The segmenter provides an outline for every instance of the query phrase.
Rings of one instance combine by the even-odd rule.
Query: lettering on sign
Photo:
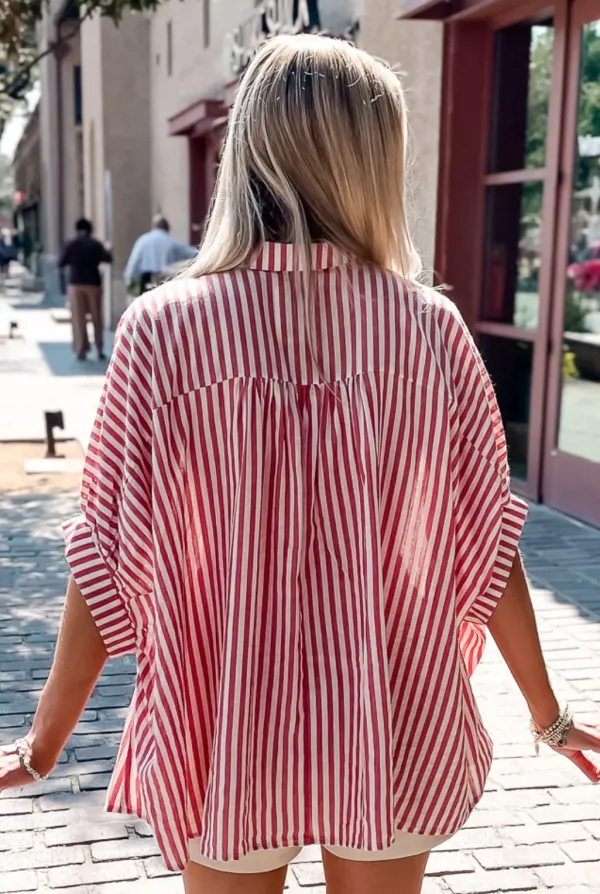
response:
[[[260,44],[268,38],[283,34],[293,34],[320,28],[320,19],[317,0],[265,0],[254,12],[252,16],[231,32],[228,37],[227,49],[231,71],[235,75],[241,74],[248,65]]]

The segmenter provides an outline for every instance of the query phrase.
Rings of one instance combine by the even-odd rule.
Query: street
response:
[[[494,739],[496,758],[485,796],[464,830],[432,855],[423,894],[481,894],[532,890],[566,894],[589,894],[600,891],[600,794],[564,759],[545,750],[535,758],[525,706],[494,646],[490,645],[473,681],[481,710]],[[0,894],[60,890],[74,894],[170,894],[183,891],[180,879],[166,872],[148,826],[133,817],[109,817],[103,813],[103,800],[135,677],[134,661],[123,658],[109,663],[56,771],[44,783],[0,795]],[[50,664],[66,583],[60,523],[78,510],[76,493],[0,497],[0,745],[25,733]],[[548,509],[534,505],[524,533],[523,548],[547,658],[559,696],[584,718],[597,716],[600,699],[600,532]],[[0,439],[40,437],[42,409],[64,409],[68,429],[82,442],[100,390],[102,369],[88,362],[82,375],[69,354],[67,326],[53,322],[50,309],[37,306],[14,310],[15,296],[0,300],[0,337],[5,335],[7,319],[17,318],[21,339],[0,342]],[[318,847],[307,847],[288,873],[288,890],[322,894],[324,881]]]

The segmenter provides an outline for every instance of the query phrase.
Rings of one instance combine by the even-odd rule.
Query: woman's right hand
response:
[[[14,744],[0,747],[0,791],[24,786],[35,782],[32,777],[22,765],[18,754]]]
[[[583,753],[590,752],[600,753],[600,725],[590,725],[574,719],[572,727],[568,734],[566,747],[553,746],[553,750],[566,757],[592,782],[596,784],[600,782],[600,768]]]

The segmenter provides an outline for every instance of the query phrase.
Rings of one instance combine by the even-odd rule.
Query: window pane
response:
[[[561,381],[561,406],[558,439],[558,449],[600,464],[600,91],[598,81],[600,74],[600,22],[594,22],[582,28],[581,63],[574,182],[572,186],[571,224],[568,267],[564,303],[562,376]]]
[[[523,329],[535,329],[538,324],[539,302],[539,284],[543,187],[541,182],[527,183],[488,187],[486,199],[486,224],[483,280],[482,319],[486,321],[508,323]]]
[[[497,337],[484,335],[480,337],[479,347],[495,387],[499,405],[506,432],[509,460],[512,476],[526,480],[530,414],[530,401],[533,354],[533,347],[532,343]]]
[[[495,33],[493,84],[488,172],[492,173],[527,168],[541,168],[545,166],[546,143],[553,50],[554,30],[552,21],[542,24],[520,23]]]

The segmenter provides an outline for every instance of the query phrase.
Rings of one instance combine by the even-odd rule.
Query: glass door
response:
[[[559,195],[553,318],[550,348],[548,404],[543,485],[545,502],[593,523],[600,524],[600,0],[575,0],[571,9],[563,146]]]
[[[495,386],[507,436],[512,477],[519,490],[533,499],[538,497],[543,423],[543,403],[533,397],[541,391],[545,372],[547,321],[551,276],[547,235],[551,230],[553,197],[553,161],[548,150],[552,88],[555,66],[555,21],[546,9],[528,20],[515,22],[496,29],[494,35],[487,169],[484,179],[485,209],[483,263],[479,317],[475,325],[479,346]]]

